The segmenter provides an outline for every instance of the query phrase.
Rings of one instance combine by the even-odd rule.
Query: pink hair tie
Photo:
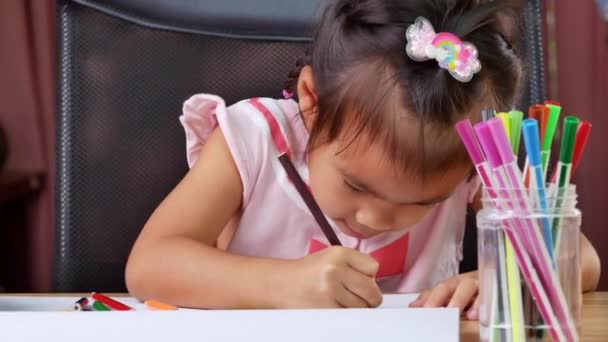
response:
[[[293,98],[294,94],[291,92],[290,92],[286,89],[285,88],[282,92],[282,94],[285,99],[289,99]]]

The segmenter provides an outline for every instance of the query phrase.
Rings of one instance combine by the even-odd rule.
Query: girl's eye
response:
[[[358,193],[362,193],[366,191],[365,190],[358,187],[349,182],[345,179],[344,180],[344,184],[351,190]]]

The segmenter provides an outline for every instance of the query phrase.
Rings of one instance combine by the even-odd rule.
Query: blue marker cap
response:
[[[528,159],[530,166],[541,166],[541,158],[538,125],[537,121],[534,119],[525,119],[522,124],[522,132],[523,136]]]

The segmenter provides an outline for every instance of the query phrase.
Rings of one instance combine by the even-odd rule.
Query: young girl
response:
[[[337,0],[329,4],[317,28],[310,55],[300,60],[288,83],[285,96],[297,95],[297,100],[250,99],[227,107],[221,97],[199,94],[186,101],[181,121],[185,128],[190,172],[152,215],[133,248],[126,271],[126,281],[131,294],[141,299],[153,298],[186,307],[227,308],[375,307],[382,303],[382,292],[423,292],[413,306],[452,306],[467,310],[468,318],[476,319],[477,273],[458,275],[467,205],[475,199],[479,186],[468,157],[452,125],[463,118],[479,121],[482,108],[511,108],[522,77],[522,64],[509,39],[513,39],[509,2],[501,1],[488,2],[437,0]],[[326,247],[330,244],[277,158],[283,152],[287,153],[344,247]],[[582,237],[585,289],[595,287],[599,271],[594,250]]]

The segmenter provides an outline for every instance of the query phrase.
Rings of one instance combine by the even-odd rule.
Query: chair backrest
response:
[[[310,40],[309,30],[326,0],[208,0],[204,1],[180,0],[59,0],[57,9],[59,52],[58,83],[57,175],[54,272],[53,289],[61,292],[102,291],[124,291],[124,268],[129,251],[141,228],[153,210],[186,172],[183,131],[177,120],[183,101],[196,92],[220,93],[229,103],[255,96],[279,97],[287,74]],[[542,83],[531,82],[525,101],[542,99]],[[538,14],[530,12],[533,25],[526,30],[534,36],[538,30]],[[529,43],[527,53],[535,60],[540,44]],[[533,69],[534,78],[542,80],[542,71]]]

